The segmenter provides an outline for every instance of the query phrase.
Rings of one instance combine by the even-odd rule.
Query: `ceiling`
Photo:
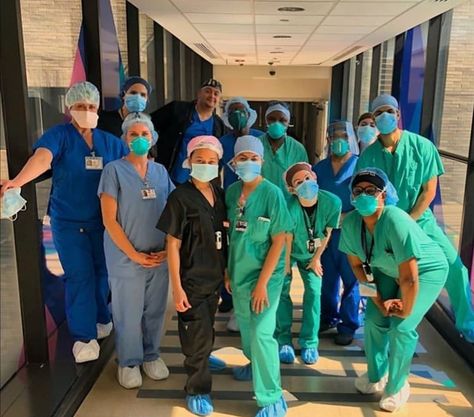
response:
[[[314,65],[331,66],[367,49],[452,8],[466,0],[308,0],[304,1],[286,0],[271,1],[261,0],[130,0],[133,4],[203,57],[216,65],[228,64],[263,65],[273,62],[277,65]],[[285,8],[295,8],[292,12]]]

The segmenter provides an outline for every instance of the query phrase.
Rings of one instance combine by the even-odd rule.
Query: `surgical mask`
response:
[[[270,137],[275,140],[276,140],[282,137],[285,133],[287,129],[287,126],[280,122],[273,122],[267,126],[267,132]]]
[[[242,110],[236,110],[229,114],[228,119],[229,123],[235,131],[240,131],[245,128],[247,127],[248,120],[248,116],[246,112]]]
[[[142,112],[145,110],[147,103],[147,99],[139,94],[126,94],[124,100],[125,106],[129,112]]]
[[[319,187],[316,180],[312,179],[305,181],[294,189],[298,197],[304,200],[313,200],[317,197],[319,189]]]
[[[347,140],[340,138],[341,139],[336,139],[331,142],[330,145],[331,153],[337,156],[343,156],[347,154],[349,150],[349,144]]]
[[[12,221],[16,220],[18,211],[26,211],[26,201],[20,194],[22,188],[12,188],[6,191],[3,196],[1,202],[1,213],[0,218],[4,219],[8,219]]]
[[[376,136],[376,132],[377,132],[376,128],[369,125],[364,125],[366,126],[359,126],[357,132],[358,137],[361,143],[366,144],[370,143]]]
[[[360,215],[364,217],[373,215],[376,211],[378,207],[377,197],[369,195],[363,193],[351,200],[351,204],[356,208]]]
[[[69,110],[72,117],[76,122],[80,128],[87,129],[91,129],[97,127],[98,118],[98,114],[92,111],[74,110]]]
[[[260,175],[262,166],[260,162],[254,161],[248,160],[250,161],[245,161],[236,163],[235,171],[237,175],[241,178],[243,182],[250,182],[256,179]]]
[[[376,125],[381,134],[389,134],[393,132],[397,127],[397,118],[396,114],[385,112],[382,113],[375,118]]]
[[[192,167],[190,175],[194,178],[202,182],[208,182],[217,177],[218,175],[218,165],[204,164],[192,164]]]
[[[129,146],[132,152],[139,156],[142,156],[147,154],[151,147],[151,143],[146,137],[140,136],[135,138],[130,142]]]

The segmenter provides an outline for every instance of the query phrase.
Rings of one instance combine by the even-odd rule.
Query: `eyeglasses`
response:
[[[353,188],[352,193],[355,197],[356,197],[364,193],[364,194],[372,196],[374,196],[383,191],[384,190],[382,190],[375,186],[369,186],[365,187],[365,188],[357,186]]]

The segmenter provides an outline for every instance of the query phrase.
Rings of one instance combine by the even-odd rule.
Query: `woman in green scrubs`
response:
[[[282,394],[277,341],[273,337],[276,324],[276,313],[283,284],[285,265],[284,247],[286,234],[293,228],[282,192],[273,184],[260,175],[263,159],[263,146],[260,140],[252,136],[242,136],[236,141],[232,163],[240,180],[229,187],[226,194],[226,200],[229,222],[230,252],[229,250],[227,289],[232,291],[235,312],[240,329],[243,352],[250,361],[248,365],[234,369],[234,378],[241,380],[252,380],[259,410],[256,417],[281,417],[286,414],[287,406]]]
[[[435,301],[444,285],[448,274],[448,263],[442,250],[418,225],[407,213],[395,206],[398,200],[396,191],[384,172],[376,168],[365,168],[354,175],[351,183],[352,203],[356,210],[348,214],[343,222],[340,245],[340,250],[346,253],[353,270],[360,283],[373,288],[374,296],[369,298],[365,319],[365,351],[368,364],[368,373],[356,379],[355,386],[358,391],[365,394],[384,392],[379,404],[383,410],[394,412],[407,402],[409,395],[408,375],[418,339],[416,328]]]

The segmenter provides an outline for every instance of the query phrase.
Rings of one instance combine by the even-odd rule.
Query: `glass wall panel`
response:
[[[126,73],[128,73],[128,52],[127,37],[126,14],[126,0],[110,0],[110,2],[114,19],[121,57],[124,68]]]
[[[379,88],[379,94],[386,93],[390,94],[392,89],[392,76],[393,72],[394,56],[395,38],[393,38],[383,42],[382,47],[380,67]]]
[[[372,48],[363,53],[362,74],[361,84],[360,91],[360,107],[361,108],[357,109],[358,113],[357,117],[363,113],[369,111],[370,89],[371,74],[372,60]]]
[[[356,62],[356,58],[355,56],[350,59],[349,73],[349,77],[346,101],[347,99],[347,108],[345,120],[352,121],[353,117],[354,107],[354,94],[355,82]]]

